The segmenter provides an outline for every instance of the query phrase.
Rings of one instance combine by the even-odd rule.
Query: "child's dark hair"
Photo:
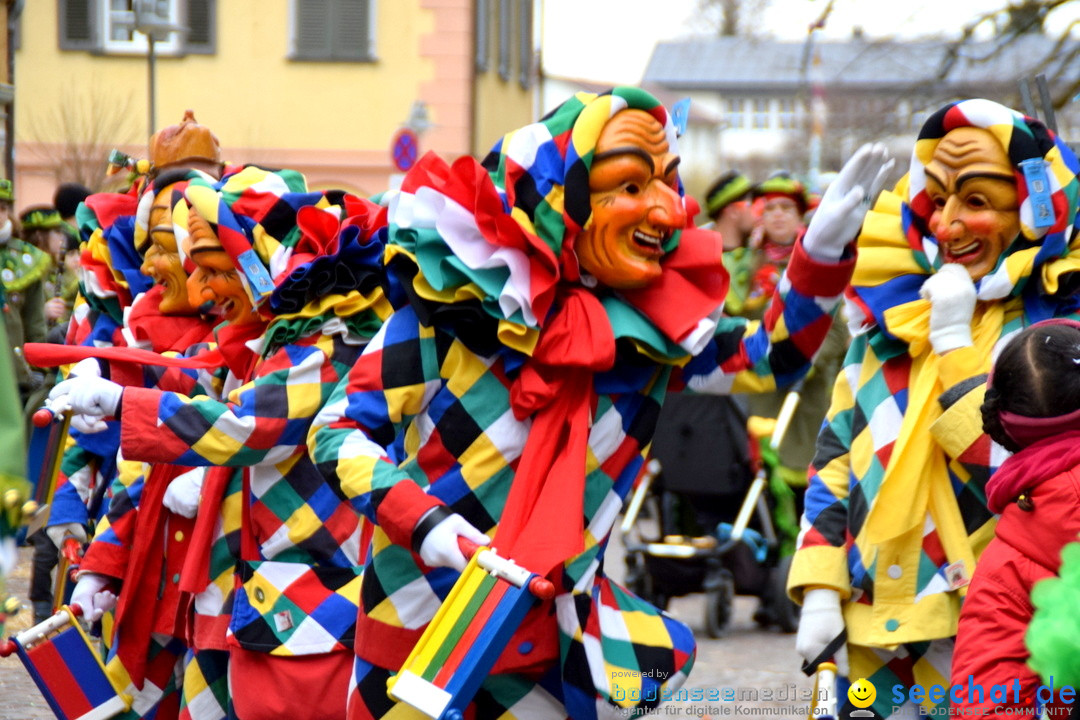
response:
[[[1080,409],[1080,323],[1064,320],[1037,324],[1024,329],[1008,342],[996,360],[981,409],[984,430],[993,440],[1013,453],[1022,447],[1006,432],[1001,419],[1001,412],[1031,418],[1050,418],[1068,414]]]

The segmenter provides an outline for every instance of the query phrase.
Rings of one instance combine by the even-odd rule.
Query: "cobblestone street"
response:
[[[759,708],[754,715],[761,716],[770,708],[776,710],[764,717],[795,718],[806,716],[812,682],[802,675],[794,648],[794,635],[759,630],[751,618],[757,603],[756,598],[736,597],[734,617],[725,637],[710,640],[705,633],[703,595],[694,595],[672,600],[669,611],[693,629],[699,642],[697,662],[685,687],[689,691],[701,690],[700,701],[676,700],[667,704],[656,717],[665,716],[712,718],[741,715],[748,708]],[[50,720],[53,715],[17,657],[0,658],[0,720]],[[9,591],[26,601],[30,555],[30,548],[21,548],[20,564],[15,574],[9,578]],[[10,619],[7,629],[13,633],[31,624],[31,610],[27,607]],[[613,544],[609,551],[608,567],[617,578],[622,566],[620,547]],[[736,699],[727,701],[709,701],[709,697],[723,698],[725,694]]]

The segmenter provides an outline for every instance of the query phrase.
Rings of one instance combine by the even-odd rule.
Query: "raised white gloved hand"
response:
[[[108,576],[87,572],[80,576],[72,593],[70,605],[78,604],[82,609],[84,618],[91,622],[95,622],[101,618],[105,612],[116,606],[117,595],[110,589],[112,579]]]
[[[85,358],[75,364],[67,374],[67,378],[82,377],[101,377],[101,366],[99,362],[96,358]]]
[[[71,522],[48,526],[45,529],[45,533],[57,548],[61,548],[66,537],[71,536],[75,538],[81,544],[87,543],[87,534],[84,526],[80,523]]]
[[[173,479],[167,487],[162,501],[164,506],[173,512],[188,518],[195,518],[198,509],[203,477],[202,469],[195,469],[184,473]]]
[[[446,517],[431,528],[421,543],[418,552],[423,562],[430,567],[450,567],[463,572],[468,560],[458,546],[458,537],[461,536],[479,545],[490,544],[490,538],[478,530],[458,514],[454,513]]]
[[[805,591],[796,640],[796,652],[808,663],[814,661],[845,628],[839,592],[829,588],[816,588]],[[833,656],[839,674],[846,676],[849,672],[846,643]]]
[[[951,350],[973,345],[971,326],[976,302],[976,288],[967,270],[961,264],[949,263],[944,265],[924,282],[920,289],[920,296],[931,303],[929,339],[935,353],[942,355]]]
[[[54,386],[48,396],[50,403],[65,403],[73,413],[101,417],[114,415],[122,397],[123,386],[99,377],[91,376],[87,377],[75,377],[61,382]]]
[[[894,162],[889,156],[885,146],[879,143],[867,144],[859,148],[845,164],[834,181],[829,185],[813,215],[803,239],[803,247],[814,259],[831,262],[839,261],[847,244],[856,238],[867,212],[881,190]]]

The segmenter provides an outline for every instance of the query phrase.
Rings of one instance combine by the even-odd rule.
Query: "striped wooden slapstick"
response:
[[[495,551],[459,538],[459,546],[470,561],[396,676],[388,681],[389,696],[394,700],[407,703],[430,717],[446,720],[460,720],[464,711],[527,612],[537,600],[551,598],[555,592],[552,583],[540,576],[516,565],[513,561],[499,556]]]
[[[55,615],[35,626],[21,632],[0,645],[0,657],[17,653],[55,715],[61,720],[103,720],[131,708],[132,697],[123,694],[112,683],[92,642],[76,619],[82,613],[78,605],[64,607]]]

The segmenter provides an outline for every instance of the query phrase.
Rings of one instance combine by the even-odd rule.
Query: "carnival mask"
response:
[[[218,312],[224,320],[236,325],[259,321],[259,317],[254,310],[252,301],[241,279],[231,256],[224,250],[209,223],[192,207],[188,215],[188,229],[190,234],[185,243],[185,249],[196,266],[195,271],[188,277],[186,285],[190,304],[202,311]]]
[[[644,110],[628,109],[619,112],[605,125],[598,140],[589,177],[592,218],[577,239],[575,247],[581,267],[604,285],[618,289],[640,288],[659,278],[664,246],[676,231],[686,225],[686,213],[678,188],[678,156],[671,153],[662,124]]]
[[[172,210],[169,205],[174,186],[169,186],[156,195],[149,214],[148,246],[145,252],[141,271],[164,288],[159,307],[163,314],[193,314],[197,308],[190,302],[186,285],[188,277],[179,254],[172,221]]]
[[[1014,169],[1003,147],[987,129],[961,126],[948,132],[937,145],[931,161],[926,167],[927,192],[935,207],[929,221],[929,228],[938,241],[943,262],[962,264],[975,282],[994,270],[1000,257],[1020,233],[1018,195]]]

